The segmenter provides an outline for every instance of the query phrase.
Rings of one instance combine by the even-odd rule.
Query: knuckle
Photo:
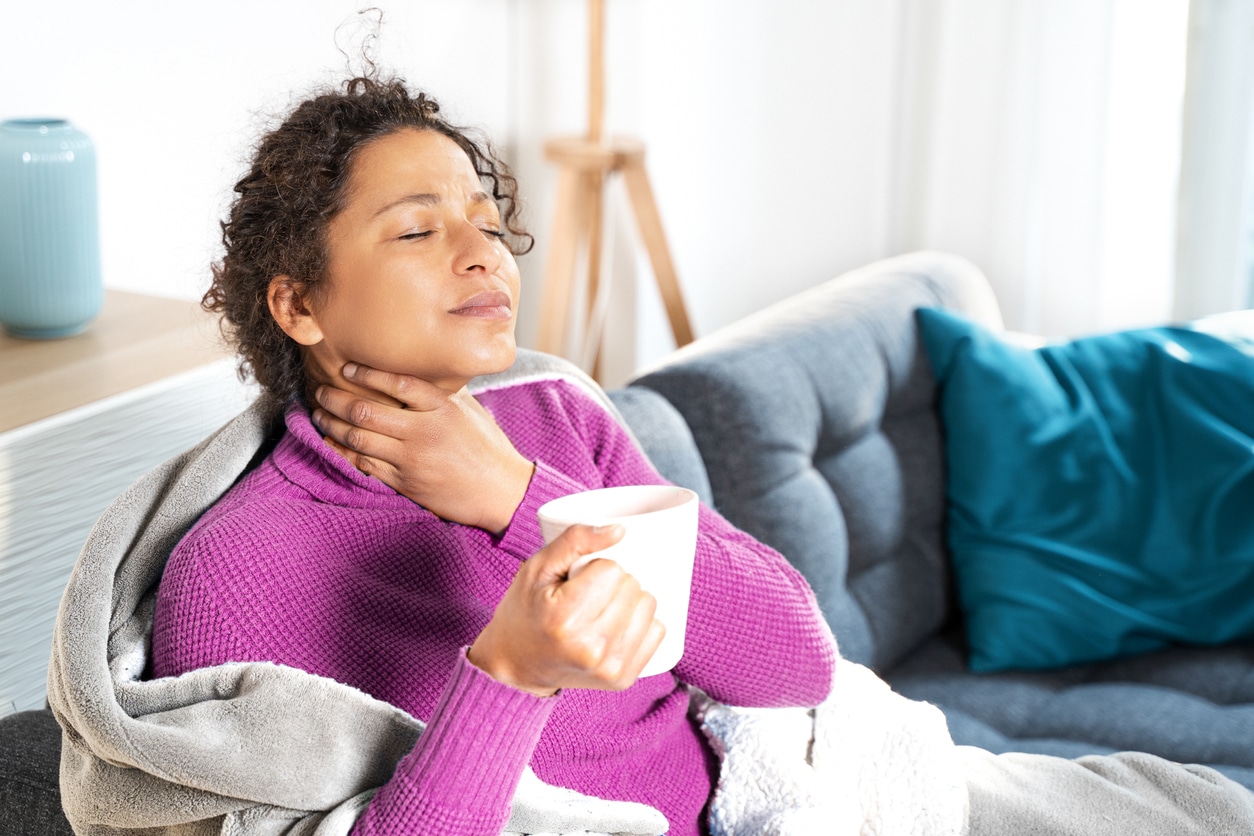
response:
[[[588,644],[587,636],[583,632],[577,619],[569,616],[562,616],[554,619],[550,626],[550,631],[553,638],[563,644],[581,652],[585,650]]]
[[[657,598],[647,591],[642,591],[640,596],[639,603],[640,608],[652,619],[657,610]]]
[[[624,590],[622,583],[622,571],[617,561],[597,557],[588,562],[586,567],[593,570],[591,577],[596,593],[602,597],[607,598],[625,595],[629,597],[631,594],[630,590]]]
[[[355,450],[360,450],[365,443],[365,433],[360,429],[355,427],[351,427],[346,431],[344,443],[348,447]]]
[[[664,623],[653,617],[650,628],[651,632],[658,636],[659,641],[665,637],[667,633],[667,629]]]
[[[601,681],[608,690],[622,690],[626,687],[624,683],[621,666],[608,664],[601,667],[599,671]]]
[[[540,626],[543,633],[554,643],[565,646],[574,644],[581,636],[581,632],[578,628],[573,617],[566,612],[550,610],[542,616]]]
[[[550,610],[543,613],[538,621],[538,627],[543,634],[551,639],[561,640],[565,631],[564,619]]]
[[[626,572],[617,561],[606,558],[598,558],[596,562],[600,565],[606,585],[611,587],[615,596],[622,596],[629,599],[636,597],[639,593],[639,585],[635,578]]]
[[[581,556],[586,560],[586,566],[595,570],[598,575],[613,581],[617,582],[617,574],[619,570],[619,566],[615,561],[599,556],[597,550],[588,548],[587,550],[579,549]]]
[[[632,686],[637,678],[633,675],[625,660],[615,660],[606,664],[603,670],[606,683],[610,690],[624,690]]]
[[[592,637],[580,634],[567,634],[562,644],[566,649],[568,659],[577,667],[586,671],[595,671],[603,664],[606,642],[598,637]]]
[[[367,423],[372,417],[372,407],[369,401],[363,399],[359,399],[352,402],[349,407],[348,412],[349,421],[354,424],[363,425]]]

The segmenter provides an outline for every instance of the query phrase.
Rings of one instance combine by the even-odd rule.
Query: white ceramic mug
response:
[[[582,557],[571,569],[572,577],[586,562],[601,558],[614,560],[657,600],[656,617],[667,630],[663,641],[640,675],[651,676],[673,669],[683,654],[697,533],[699,499],[693,491],[675,486],[644,485],[607,488],[572,494],[546,503],[537,511],[544,541],[549,544],[573,524],[599,525],[620,524],[626,529],[623,538],[610,548]]]

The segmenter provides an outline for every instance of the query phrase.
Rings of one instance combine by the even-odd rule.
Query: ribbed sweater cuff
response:
[[[538,508],[550,500],[585,490],[582,485],[538,460],[529,486],[510,523],[499,542],[501,548],[523,560],[532,556],[544,546],[537,515]]]
[[[541,698],[499,682],[470,663],[463,648],[449,681],[416,748],[398,765],[397,776],[414,791],[416,796],[449,808],[482,807],[492,798],[508,804],[553,709],[560,697]]]

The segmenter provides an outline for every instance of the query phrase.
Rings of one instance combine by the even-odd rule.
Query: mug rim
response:
[[[581,523],[579,519],[574,519],[569,512],[562,513],[562,505],[577,505],[576,497],[581,501],[590,494],[603,495],[613,493],[631,494],[636,493],[666,493],[674,495],[675,500],[662,506],[629,513],[608,513],[597,516],[601,520],[627,520],[651,514],[672,511],[683,508],[699,499],[698,494],[691,489],[675,485],[623,485],[575,492],[549,501],[540,506],[536,513],[539,518],[555,523],[572,525]]]

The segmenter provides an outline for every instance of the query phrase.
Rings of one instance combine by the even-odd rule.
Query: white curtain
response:
[[[902,0],[901,68],[897,93],[898,121],[891,249],[901,251],[926,247],[954,251],[974,259],[990,277],[1010,328],[1059,337],[1161,321],[1171,315],[1181,103],[1183,97],[1187,0]]]
[[[1188,30],[1188,72],[1185,96],[1174,314],[1182,320],[1250,306],[1251,222],[1251,141],[1251,118],[1254,102],[1254,0],[1191,0]]]

